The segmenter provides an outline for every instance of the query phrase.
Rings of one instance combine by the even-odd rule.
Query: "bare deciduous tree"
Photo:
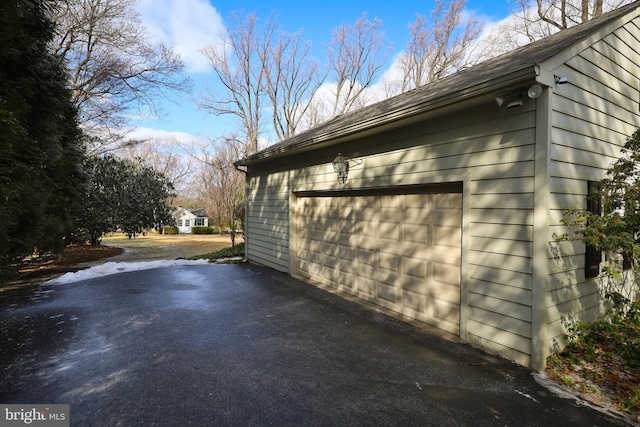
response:
[[[480,25],[477,19],[471,16],[464,19],[464,10],[467,0],[453,0],[449,2],[442,0],[436,0],[434,8],[431,12],[431,19],[417,13],[415,22],[409,25],[410,35],[407,45],[399,60],[402,78],[401,91],[407,91],[428,83],[470,65],[468,52],[480,32]]]
[[[168,178],[173,184],[176,189],[182,191],[184,190],[191,175],[195,171],[193,157],[188,153],[183,144],[175,138],[172,137],[168,138],[154,138],[136,141],[131,141],[126,145],[119,148],[116,152],[122,157],[132,159],[140,158],[148,165]]]
[[[503,53],[529,43],[549,36],[559,31],[600,16],[604,12],[610,11],[630,2],[630,0],[534,0],[514,0],[511,4],[511,17],[496,29],[493,44],[503,46],[496,54]]]
[[[265,94],[265,70],[262,59],[268,55],[277,22],[275,18],[268,20],[263,28],[257,28],[257,15],[251,14],[245,16],[240,12],[234,12],[232,16],[232,26],[227,28],[227,33],[221,37],[222,45],[207,45],[201,51],[209,60],[215,74],[225,89],[224,93],[217,93],[210,89],[202,96],[200,107],[216,115],[233,115],[239,120],[244,139],[248,145],[250,152],[256,152],[261,131],[261,111]]]
[[[259,137],[272,134],[279,140],[292,136],[300,126],[323,79],[319,63],[309,56],[310,43],[302,40],[302,32],[291,34],[278,30],[278,20],[276,15],[272,15],[259,27],[256,15],[233,12],[232,24],[228,27],[220,45],[208,45],[201,51],[209,60],[217,79],[222,85],[223,91],[208,90],[201,98],[200,107],[216,115],[232,115],[238,119],[242,135],[251,152],[257,152]],[[271,111],[271,122],[273,133],[266,129],[267,111]]]
[[[276,135],[279,140],[293,136],[312,107],[314,97],[324,79],[320,72],[320,62],[308,56],[312,45],[307,41],[302,41],[302,32],[291,34],[281,32],[269,50],[263,52],[267,55],[261,59],[265,68],[266,88],[273,114],[273,125]]]
[[[603,0],[597,0],[593,1],[589,0],[570,1],[566,0],[536,0],[537,12],[539,19],[561,30],[586,21],[599,16],[603,14]]]
[[[233,136],[229,136],[201,144],[199,157],[203,165],[201,169],[199,184],[200,196],[210,216],[220,228],[229,227],[232,246],[236,245],[238,221],[244,220],[244,174],[235,169],[233,162],[247,154],[246,145]]]
[[[181,76],[184,66],[178,55],[170,48],[161,43],[153,43],[148,37],[135,9],[135,0],[70,0],[60,3],[54,17],[57,27],[57,34],[52,48],[55,55],[64,59],[69,71],[69,84],[73,93],[73,102],[79,109],[85,129],[91,135],[114,142],[119,141],[118,130],[127,124],[126,113],[135,108],[157,114],[156,99],[166,96],[166,91],[190,91],[190,81]]]
[[[327,49],[327,57],[330,71],[329,78],[335,82],[335,88],[328,118],[334,117],[363,106],[368,101],[362,98],[366,89],[372,85],[380,70],[385,64],[390,51],[390,46],[385,43],[385,35],[382,29],[382,21],[376,18],[372,21],[368,21],[367,14],[363,14],[353,25],[344,24],[334,29],[331,42]]]
[[[495,55],[504,53],[534,41],[547,37],[557,31],[554,27],[541,20],[534,8],[529,7],[530,0],[515,0],[511,6],[511,15],[492,32],[491,37],[487,42],[496,48]]]

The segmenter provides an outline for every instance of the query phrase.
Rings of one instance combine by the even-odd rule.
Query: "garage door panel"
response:
[[[432,316],[436,319],[452,323],[458,323],[451,320],[453,319],[459,319],[459,305],[454,304],[449,301],[437,298],[433,298],[433,309]]]
[[[355,279],[356,289],[360,293],[365,295],[362,296],[370,300],[373,300],[376,293],[375,282],[374,280],[368,277],[358,274]]]
[[[454,333],[459,324],[462,203],[461,194],[443,194],[431,193],[417,194],[351,195],[314,196],[299,197],[299,205],[305,214],[299,217],[297,264],[299,274],[344,290],[381,305]]]
[[[384,305],[388,305],[395,306],[397,303],[397,297],[398,289],[392,284],[387,284],[379,281],[377,289],[377,297],[381,299],[383,303],[387,303]]]
[[[306,259],[302,259],[303,253],[299,253],[301,258],[297,260],[296,265],[297,269],[299,273],[305,275],[305,276],[309,274],[309,263]]]
[[[348,197],[348,198],[358,210],[359,212],[363,212],[369,210],[376,210],[379,206],[379,202],[377,198],[373,197]]]
[[[400,208],[392,207],[393,208],[387,207],[382,207],[375,213],[376,217],[382,222],[392,222],[397,223],[402,217],[402,212]]]
[[[325,234],[324,230],[320,229],[308,228],[306,233],[307,239],[313,242],[321,242],[325,240]]]
[[[345,286],[352,291],[352,294],[356,289],[355,276],[352,272],[339,271],[337,281],[337,283],[341,285],[341,286]]]
[[[373,206],[369,207],[366,207],[355,211],[355,218],[359,219],[360,220],[364,220],[377,219],[380,208],[377,206]]]
[[[433,228],[433,242],[434,246],[445,247],[451,247],[457,252],[460,247],[461,233],[460,228],[456,227],[436,225]]]
[[[338,254],[339,258],[350,265],[350,268],[353,268],[353,261],[355,260],[356,256],[356,249],[348,245],[348,241],[346,245],[340,245]]]
[[[378,225],[379,238],[383,238],[396,240],[400,240],[401,232],[401,226],[396,222],[380,221]]]
[[[324,242],[320,240],[309,240],[307,245],[307,249],[311,252],[317,253],[318,254],[322,254],[324,251]]]
[[[387,253],[380,251],[378,258],[378,269],[389,270],[396,272],[400,271],[400,262],[401,258],[397,254]]]
[[[405,224],[412,224],[420,226],[423,226],[428,223],[429,213],[430,211],[428,205],[424,207],[408,208],[403,208],[402,213],[401,222]]]
[[[332,241],[325,241],[322,246],[322,254],[328,263],[332,262],[338,258],[339,252],[339,245],[338,245]]]
[[[407,275],[421,279],[426,279],[427,277],[429,262],[424,259],[404,257],[403,260],[403,267],[402,272]]]
[[[426,222],[432,224],[440,226],[449,226],[453,227],[458,228],[461,221],[461,212],[458,210],[445,210],[441,209],[436,211],[431,212],[426,219]]]
[[[320,206],[314,207],[313,205],[306,209],[306,215],[309,216],[313,216],[317,218],[327,218],[327,217],[329,213],[329,208],[324,206]]]
[[[321,252],[308,251],[306,259],[307,260],[311,263],[321,265],[325,262],[326,256]]]
[[[311,244],[311,242],[307,239],[302,240],[304,239],[299,234],[298,239],[297,250],[300,252],[304,251],[308,251]],[[298,255],[298,259],[302,258],[303,255],[299,254]]]
[[[342,272],[347,273],[353,275],[353,267],[352,262],[347,260],[341,259],[340,258],[337,262],[337,268]]]
[[[411,291],[412,290],[402,289],[402,306],[407,307],[413,311],[420,313],[426,313],[427,298],[424,294]]]
[[[357,268],[353,269],[355,270],[354,272],[358,277],[373,278],[376,267],[372,264],[366,264],[359,262],[356,261]]]
[[[378,283],[388,286],[396,287],[399,282],[399,274],[394,271],[377,268],[374,272],[373,279]]]
[[[414,208],[429,209],[431,204],[433,200],[432,195],[418,193],[416,194],[408,194],[404,195],[404,208]]]
[[[423,278],[402,274],[396,283],[399,288],[423,295],[428,295],[433,288],[432,283],[431,283]]]
[[[308,271],[312,278],[317,277],[323,277],[323,272],[324,268],[322,264],[319,264],[312,261],[308,262]]]
[[[410,224],[404,223],[402,225],[404,241],[409,242],[414,242],[423,244],[423,245],[428,243],[429,229],[424,223],[418,224]]]
[[[402,200],[405,198],[401,195],[385,195],[381,196],[376,196],[380,208],[394,208],[397,212],[397,208],[401,207]],[[367,197],[366,195],[362,197]]]
[[[438,298],[444,300],[448,301],[452,303],[457,304],[459,297],[459,287],[455,285],[451,284],[444,283],[440,283],[431,287],[430,292]]]
[[[433,281],[445,284],[450,284],[458,286],[460,285],[460,269],[459,264],[448,264],[441,262],[433,261]]]
[[[442,194],[433,194],[433,199],[435,202],[435,207],[440,208],[444,207],[449,208],[459,209],[462,204],[462,193],[444,193]]]
[[[377,265],[377,252],[373,251],[363,246],[356,247],[356,261],[358,267],[365,266],[370,266],[372,267]]]
[[[341,222],[339,217],[333,218],[328,217],[321,221],[315,224],[315,228],[323,231],[339,233],[341,229]]]
[[[337,265],[325,266],[325,275],[328,276],[331,282],[334,286],[338,286],[342,288],[349,288],[353,285],[349,275],[344,273],[339,269]]]
[[[377,221],[363,220],[358,222],[354,226],[354,233],[357,235],[369,237],[374,238],[376,237]]]
[[[424,260],[428,260],[432,259],[435,255],[434,248],[428,246],[422,243],[404,242],[404,244],[400,246],[401,253],[404,257]]]
[[[335,242],[337,244],[343,246],[347,246],[351,244],[351,234],[343,232],[339,232],[337,236]]]

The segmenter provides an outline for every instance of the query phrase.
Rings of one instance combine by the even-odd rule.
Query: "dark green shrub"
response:
[[[164,233],[168,235],[180,234],[179,233],[179,229],[176,227],[172,227],[168,226],[164,228]]]
[[[192,234],[214,234],[214,230],[213,227],[210,227],[198,226],[196,227],[192,227]]]

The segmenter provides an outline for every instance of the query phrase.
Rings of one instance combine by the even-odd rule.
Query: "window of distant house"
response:
[[[205,220],[202,218],[197,218],[195,219],[194,220],[194,226],[204,226],[205,224]]]
[[[600,264],[603,254],[594,247],[590,245],[586,245],[585,262],[585,277],[589,278],[598,276],[600,272]],[[602,185],[598,182],[588,182],[588,188],[587,211],[594,214],[602,215],[602,199],[591,197],[592,192],[600,189]]]
[[[182,221],[183,220],[179,219],[177,221],[177,226],[180,227],[182,226]]]
[[[190,220],[188,219],[187,218],[184,222],[186,227],[190,226]]]

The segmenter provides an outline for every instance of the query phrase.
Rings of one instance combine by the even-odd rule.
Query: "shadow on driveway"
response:
[[[47,403],[70,404],[72,426],[245,426],[249,425],[308,426],[609,426],[624,424],[599,412],[555,396],[534,381],[531,371],[460,344],[447,341],[269,269],[243,265],[202,265],[122,273],[66,285],[49,285],[0,306],[0,364],[0,403]]]

